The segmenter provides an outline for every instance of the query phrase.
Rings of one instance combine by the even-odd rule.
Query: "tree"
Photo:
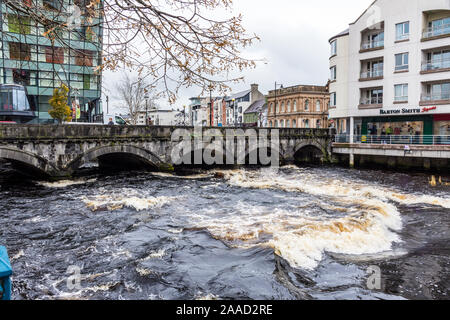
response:
[[[222,92],[229,88],[228,83],[240,81],[243,77],[231,77],[230,73],[234,71],[242,72],[246,69],[255,67],[255,60],[243,57],[241,50],[259,39],[256,35],[248,35],[242,24],[242,15],[232,15],[232,0],[74,0],[76,7],[69,8],[56,4],[64,0],[55,0],[44,2],[44,7],[30,6],[29,1],[17,0],[3,0],[7,7],[29,17],[45,27],[44,35],[59,46],[63,46],[80,55],[86,54],[62,37],[65,31],[77,32],[88,40],[98,38],[104,50],[102,62],[95,70],[116,70],[123,67],[136,71],[141,79],[149,79],[149,86],[155,88],[161,86],[161,92],[173,103],[180,87],[199,86],[205,91],[214,90]],[[227,14],[226,19],[213,18],[218,12]],[[103,38],[99,37],[98,26],[103,29]],[[49,9],[56,11],[54,15],[47,14]]]
[[[150,94],[148,82],[144,79],[132,77],[128,72],[125,72],[122,77],[121,81],[116,85],[117,93],[120,100],[121,100],[126,104],[122,108],[128,113],[131,119],[132,124],[136,125],[139,114],[143,112],[152,110],[157,108],[156,100],[155,96]]]
[[[54,88],[53,95],[51,99],[49,99],[49,103],[51,107],[48,112],[52,118],[56,119],[60,124],[64,121],[70,121],[72,118],[72,112],[68,104],[67,106],[69,88],[63,83],[60,88]]]

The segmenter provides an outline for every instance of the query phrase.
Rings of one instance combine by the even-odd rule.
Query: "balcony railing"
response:
[[[378,40],[380,41],[375,41],[363,42],[361,46],[362,51],[363,50],[367,50],[370,49],[379,48],[384,46],[384,40]]]
[[[371,98],[364,98],[360,100],[360,105],[370,105],[383,104],[383,97],[373,97]]]
[[[450,59],[444,59],[442,60],[432,60],[422,63],[422,71],[430,71],[434,70],[445,69],[450,68]]]
[[[410,38],[410,34],[409,33],[407,34],[398,34],[396,37],[396,41],[400,41],[407,40]]]
[[[423,101],[437,101],[446,100],[450,100],[450,90],[449,92],[445,92],[434,94],[422,94],[421,99]]]
[[[408,101],[408,96],[395,96],[394,99],[395,102],[403,102]]]
[[[449,35],[450,33],[450,24],[445,24],[443,25],[426,28],[423,33],[423,38],[429,38],[442,35]]]
[[[353,135],[353,143],[377,144],[394,145],[450,145],[450,135]],[[334,143],[350,143],[350,135],[346,134],[336,134]]]
[[[383,75],[383,70],[369,70],[369,71],[361,73],[361,78],[364,79],[374,78],[378,77],[382,77]]]

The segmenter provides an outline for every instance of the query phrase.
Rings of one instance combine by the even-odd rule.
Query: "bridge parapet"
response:
[[[278,140],[280,157],[284,163],[293,161],[296,153],[303,148],[311,146],[322,152],[324,160],[331,154],[331,143],[334,137],[333,132],[327,129],[262,128],[211,128],[160,126],[116,126],[94,125],[73,125],[0,125],[0,157],[14,163],[24,164],[37,169],[48,175],[55,177],[62,177],[67,176],[85,163],[96,159],[103,162],[112,161],[119,165],[125,165],[127,158],[135,158],[142,162],[157,168],[170,168],[174,163],[171,155],[175,145],[180,142],[180,137],[173,137],[173,133],[177,130],[185,130],[191,138],[196,138],[200,135],[204,137],[201,149],[205,147],[211,142],[213,137],[220,137],[224,140],[229,141],[230,135],[234,139],[245,136],[250,145],[250,135],[265,136],[271,141],[275,136]]]

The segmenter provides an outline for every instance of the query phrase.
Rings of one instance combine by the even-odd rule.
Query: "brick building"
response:
[[[268,127],[311,128],[329,128],[328,117],[329,100],[328,86],[301,85],[269,91],[267,99],[268,105]]]

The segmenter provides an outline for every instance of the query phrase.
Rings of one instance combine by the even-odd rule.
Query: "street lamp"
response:
[[[283,84],[277,84],[277,82],[275,82],[275,92],[274,101],[275,99],[274,104],[274,124],[276,124],[276,118],[277,102],[277,89],[279,85],[280,89],[283,89]]]

